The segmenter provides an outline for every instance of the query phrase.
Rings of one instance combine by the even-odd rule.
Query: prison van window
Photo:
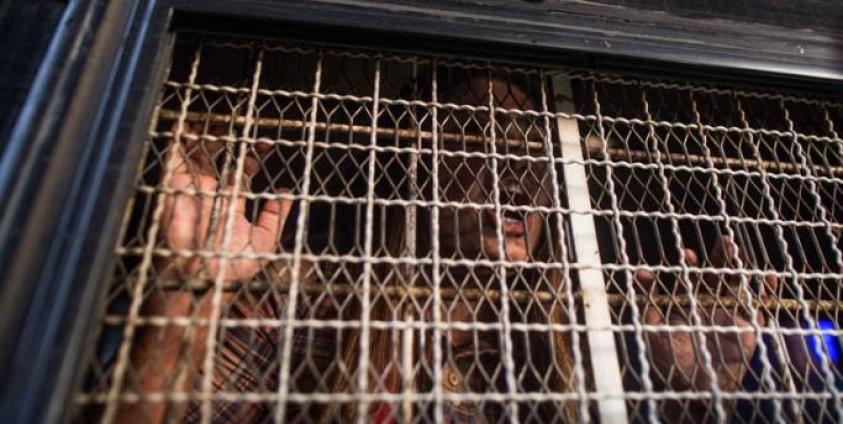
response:
[[[702,422],[835,421],[841,413],[839,349],[843,236],[843,108],[840,103],[795,92],[772,91],[657,75],[645,78],[591,69],[515,65],[508,62],[286,41],[254,40],[179,33],[143,148],[115,250],[115,264],[96,330],[97,340],[75,397],[73,419],[80,422],[169,421],[234,422]]]

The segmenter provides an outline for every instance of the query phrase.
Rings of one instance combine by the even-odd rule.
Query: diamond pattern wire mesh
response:
[[[710,422],[821,422],[841,420],[839,360],[843,209],[843,108],[839,103],[767,92],[717,88],[564,69],[516,66],[427,55],[406,55],[297,43],[277,43],[180,34],[144,148],[133,197],[127,206],[97,345],[75,403],[76,421],[327,422],[543,422],[608,421],[614,404],[628,421]],[[575,156],[563,155],[564,139],[574,139]]]

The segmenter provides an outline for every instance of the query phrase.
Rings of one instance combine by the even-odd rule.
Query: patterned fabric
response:
[[[278,390],[284,328],[236,326],[221,329],[214,362],[213,391],[218,392],[241,393],[272,393]],[[453,393],[468,392],[483,393],[489,385],[479,372],[469,372],[475,360],[490,373],[501,360],[495,338],[482,337],[476,347],[469,332],[454,332],[451,341],[455,361],[444,365],[444,391]],[[315,330],[311,328],[294,331],[290,372],[294,374],[298,365],[309,359],[319,371],[328,370],[339,356],[341,346],[334,329]],[[273,320],[286,318],[288,299],[287,295],[255,294],[241,291],[224,312],[226,318],[237,320],[262,319]],[[273,403],[216,400],[212,404],[211,423],[259,423],[272,421],[274,413]],[[447,423],[476,423],[493,422],[502,412],[492,403],[454,402],[445,402],[444,411]],[[337,310],[329,298],[325,297],[315,304],[297,304],[296,319],[332,319],[337,317]],[[370,421],[377,424],[394,424],[397,405],[382,403],[372,406]],[[287,419],[304,418],[308,422],[320,416],[322,410],[311,404],[305,412],[293,404],[287,404]],[[313,377],[320,377],[304,374],[296,374],[291,387],[297,392],[311,392],[316,384]],[[201,402],[193,401],[188,404],[183,421],[192,423],[201,421]],[[324,276],[332,274],[334,264],[321,264],[306,271],[315,280],[329,280]],[[464,317],[451,316],[458,321],[469,321],[472,308],[462,304]],[[194,383],[195,390],[201,387],[202,376],[201,371]]]
[[[259,392],[272,392],[277,390],[283,335],[283,329],[263,327],[235,327],[225,329],[221,332],[214,364],[213,391],[244,393]],[[333,330],[320,330],[309,334],[305,331],[295,331],[292,351],[293,357],[292,361],[293,367],[308,355],[320,369],[325,369],[335,356],[336,345]],[[257,423],[271,421],[273,410],[269,404],[253,402],[215,401],[212,406],[211,423]],[[246,297],[236,301],[226,315],[230,318],[241,319],[281,319],[286,317],[286,296],[265,300],[261,306],[255,307],[255,303]],[[201,402],[196,401],[189,404],[184,417],[185,422],[201,422]],[[329,317],[333,308],[324,302],[317,307],[317,318]],[[299,307],[298,318],[305,318],[304,313],[312,308]],[[197,389],[201,383],[201,373],[194,384]]]

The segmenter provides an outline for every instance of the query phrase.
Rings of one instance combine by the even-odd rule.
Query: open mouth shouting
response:
[[[505,237],[519,237],[524,236],[527,230],[525,222],[526,214],[524,211],[508,210],[502,210],[503,219],[501,226],[501,230]],[[491,229],[495,229],[498,224],[497,214],[491,209],[486,209],[484,212],[484,222],[489,225]]]

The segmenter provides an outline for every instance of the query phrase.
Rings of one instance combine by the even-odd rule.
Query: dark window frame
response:
[[[140,154],[141,143],[158,92],[156,84],[166,67],[173,29],[184,28],[257,36],[314,38],[392,47],[439,50],[444,39],[457,52],[489,55],[488,45],[495,46],[495,57],[549,63],[583,59],[593,66],[645,72],[667,68],[686,77],[715,75],[721,80],[764,81],[765,85],[830,93],[843,89],[843,70],[838,62],[840,34],[829,31],[810,32],[767,24],[749,25],[733,20],[693,19],[653,10],[592,5],[586,6],[555,0],[537,1],[490,0],[482,3],[457,0],[203,0],[165,0],[110,2],[106,0],[70,0],[19,112],[0,159],[0,197],[6,201],[0,213],[0,344],[8,347],[0,356],[0,377],[5,382],[0,414],[11,422],[63,421],[78,378],[80,360],[91,347],[90,333],[114,259],[112,253],[121,212],[131,192],[130,185]],[[821,7],[805,11],[805,20],[825,13]]]

